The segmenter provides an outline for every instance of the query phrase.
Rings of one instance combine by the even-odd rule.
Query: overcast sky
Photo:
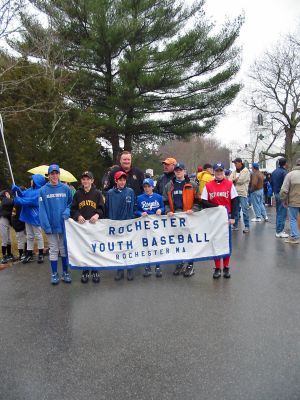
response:
[[[271,49],[274,44],[279,40],[282,35],[291,32],[295,32],[298,28],[300,33],[300,0],[206,0],[205,11],[207,17],[216,22],[220,26],[228,16],[231,20],[244,12],[245,20],[238,43],[242,45],[242,67],[239,76],[242,83],[246,83],[245,82],[249,68],[256,58],[262,55],[267,49]],[[221,119],[219,124],[215,130],[214,136],[222,141],[222,143],[228,143],[234,140],[238,140],[242,143],[248,143],[249,125],[252,116],[243,110],[242,102],[243,95],[242,91],[231,106],[227,109],[226,116]]]

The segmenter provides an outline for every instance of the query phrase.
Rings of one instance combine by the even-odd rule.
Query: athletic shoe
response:
[[[221,269],[219,268],[215,268],[214,271],[213,275],[213,279],[219,279],[221,276]]]
[[[26,257],[26,253],[23,253],[19,258],[20,261],[23,261]]]
[[[285,240],[285,243],[298,244],[299,244],[299,239],[297,238],[295,238],[291,236],[289,238]]]
[[[1,259],[0,263],[3,264],[7,264],[8,260],[7,261],[7,256],[5,256]]]
[[[184,263],[179,263],[181,264],[177,264],[174,271],[173,270],[173,275],[177,276],[181,274],[182,272],[183,274],[183,271]]]
[[[277,238],[288,238],[289,236],[286,232],[282,231],[283,232],[276,233],[275,236]]]
[[[33,255],[29,254],[28,253],[24,259],[23,259],[22,263],[25,264],[30,262],[33,261]]]
[[[128,281],[132,281],[134,278],[134,276],[133,269],[127,269],[127,279]]]
[[[60,280],[59,278],[59,274],[57,272],[53,274],[51,274],[51,283],[52,285],[56,285],[58,284]]]
[[[162,277],[162,273],[160,267],[161,266],[156,266],[155,269],[155,274],[157,278],[158,278]]]
[[[66,283],[71,283],[72,281],[72,280],[71,276],[69,272],[63,272],[62,275],[61,279]]]
[[[43,254],[39,254],[38,257],[37,263],[40,264],[44,262],[44,258]]]
[[[223,276],[225,279],[229,279],[231,276],[230,271],[228,267],[224,267],[226,268],[223,268]]]
[[[118,269],[116,274],[114,278],[117,282],[118,281],[122,279],[124,279],[124,270],[122,269]]]
[[[100,281],[100,276],[98,271],[95,270],[91,272],[92,277],[92,281],[95,283],[99,283]]]
[[[267,215],[265,218],[264,216],[264,221],[267,222],[269,221],[269,219]]]
[[[250,231],[249,227],[245,227],[243,230],[243,233],[249,233]]]
[[[251,222],[262,222],[262,219],[260,218],[253,218],[252,217]]]
[[[238,226],[234,226],[233,224],[232,229],[234,231],[238,231],[239,230]]]
[[[189,277],[193,275],[194,273],[193,263],[189,263],[186,268],[183,274],[184,276],[185,277]]]
[[[82,273],[81,278],[81,282],[84,283],[88,283],[89,279],[89,272],[88,270],[84,270]]]
[[[149,277],[152,275],[151,267],[149,265],[147,268],[146,266],[143,274],[143,276],[146,277],[144,278]]]

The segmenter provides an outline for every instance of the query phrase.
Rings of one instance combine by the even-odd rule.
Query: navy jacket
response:
[[[106,209],[106,218],[114,220],[126,220],[134,218],[134,212],[135,198],[134,191],[130,188],[126,187],[122,190],[119,190],[116,188],[111,189],[107,192],[105,205]]]
[[[286,176],[288,172],[285,168],[279,167],[277,167],[273,172],[271,176],[271,183],[273,190],[274,193],[277,194],[279,193],[285,177]]]

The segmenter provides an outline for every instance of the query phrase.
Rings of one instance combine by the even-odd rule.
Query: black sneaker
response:
[[[177,276],[181,274],[183,271],[184,263],[179,263],[181,264],[177,264],[174,271],[173,270],[173,275]]]
[[[124,270],[122,269],[118,269],[114,279],[117,281],[120,281],[118,280],[124,279]]]
[[[30,254],[26,255],[27,256],[23,259],[22,263],[25,264],[30,262],[33,261],[33,255]]]
[[[183,274],[185,278],[186,277],[190,277],[194,274],[194,270],[193,263],[189,263],[186,268]]]
[[[149,277],[152,275],[151,267],[149,265],[147,268],[146,266],[143,274],[143,276],[146,277],[144,278]]]
[[[219,268],[215,268],[214,271],[213,275],[213,279],[219,279],[221,276],[221,269]]]
[[[82,273],[81,280],[82,283],[88,283],[89,279],[89,272],[88,270],[84,270]]]
[[[44,262],[44,258],[43,254],[39,254],[38,257],[37,263],[40,264]]]
[[[128,281],[132,281],[134,278],[134,276],[133,269],[127,269],[127,279]]]
[[[229,279],[231,276],[229,268],[223,268],[223,276],[225,279]]]
[[[18,260],[18,257],[16,257],[12,254],[8,255],[6,257],[7,262],[13,262]]]
[[[7,256],[5,256],[1,259],[0,264],[7,264],[8,260],[7,262]]]
[[[162,277],[162,273],[160,267],[161,266],[156,266],[155,269],[155,274],[157,278],[158,278]]]
[[[99,283],[100,281],[100,276],[98,271],[95,270],[91,272],[92,277],[92,281],[95,283]]]

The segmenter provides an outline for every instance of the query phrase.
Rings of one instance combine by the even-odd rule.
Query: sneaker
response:
[[[289,236],[286,232],[282,231],[282,232],[277,233],[276,232],[275,237],[280,238],[288,238]]]
[[[234,226],[233,224],[232,229],[234,231],[238,231],[239,230],[238,226]]]
[[[7,256],[5,256],[1,259],[0,263],[3,264],[7,264],[8,260],[7,261]]]
[[[60,280],[59,275],[56,271],[56,273],[51,274],[51,284],[53,285],[57,285],[59,282]]]
[[[223,276],[225,279],[229,279],[231,276],[230,271],[228,267],[224,267],[226,268],[223,268]]]
[[[161,266],[156,266],[155,269],[155,274],[157,278],[158,278],[162,277],[162,273],[160,267]]]
[[[127,279],[128,281],[132,281],[134,278],[134,276],[133,269],[127,269]]]
[[[249,233],[250,231],[249,227],[245,227],[243,230],[243,233]]]
[[[265,218],[264,216],[264,221],[267,222],[269,221],[269,219],[267,215]]]
[[[145,267],[145,269],[143,275],[145,278],[148,277],[150,277],[152,274],[151,267],[147,266],[149,267]]]
[[[63,272],[62,275],[61,279],[66,283],[71,283],[72,281],[72,280],[71,276],[69,272]]]
[[[262,222],[262,219],[260,218],[253,218],[252,217],[251,222]]]
[[[298,244],[299,244],[299,239],[297,238],[295,238],[291,236],[289,238],[285,240],[285,243]]]
[[[213,279],[219,279],[221,276],[221,269],[219,268],[215,268],[214,271],[213,275]]]
[[[16,257],[12,254],[8,255],[6,257],[7,262],[13,262],[18,260],[18,257]]]
[[[114,278],[117,282],[118,281],[122,279],[124,279],[124,270],[122,269],[118,269],[116,274]]]
[[[177,276],[181,274],[182,272],[183,274],[183,271],[184,263],[179,263],[181,264],[177,264],[174,271],[173,270],[173,275]]]
[[[89,279],[89,272],[88,270],[84,270],[82,273],[81,278],[81,282],[84,283],[88,283]]]
[[[189,263],[186,268],[183,274],[185,278],[186,277],[189,277],[193,275],[194,274],[194,270],[193,263]]]
[[[92,277],[92,281],[95,283],[99,283],[100,281],[100,276],[98,271],[95,270],[91,272]]]
[[[40,255],[39,253],[37,263],[40,264],[44,262],[44,257],[41,253]]]
[[[24,252],[19,258],[20,261],[22,261],[26,258],[26,254]]]
[[[33,255],[27,254],[29,255],[26,255],[22,262],[24,264],[28,263],[32,261],[33,261]]]

